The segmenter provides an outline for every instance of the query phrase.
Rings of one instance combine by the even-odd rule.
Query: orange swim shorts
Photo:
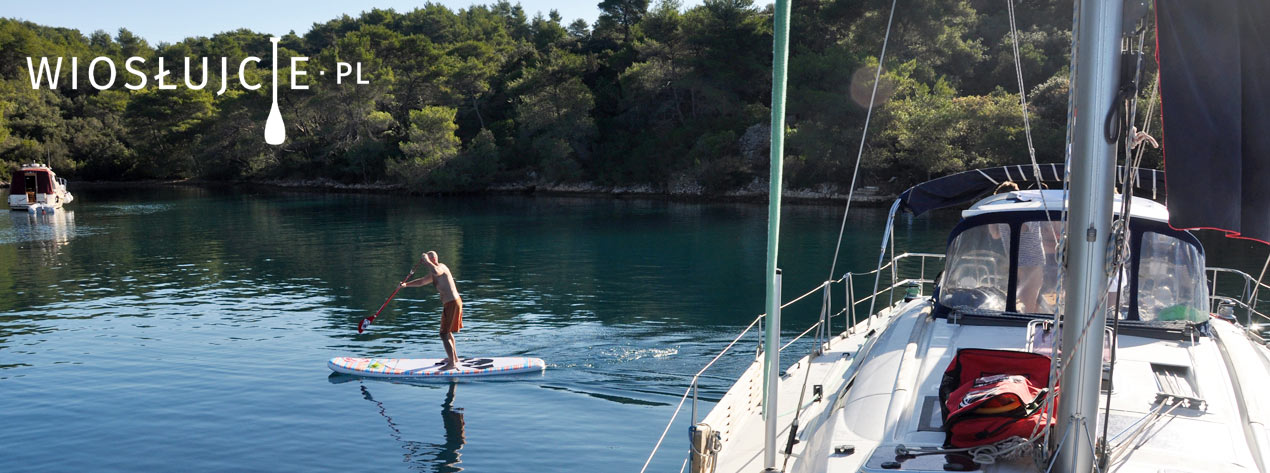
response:
[[[441,324],[441,332],[459,332],[462,327],[462,314],[463,316],[462,304],[456,301],[445,302],[443,309],[443,316]]]

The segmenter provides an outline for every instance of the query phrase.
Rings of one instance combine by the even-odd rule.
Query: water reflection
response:
[[[75,232],[74,211],[59,210],[54,213],[50,214],[15,211],[8,212],[12,223],[11,229],[0,236],[0,243],[41,242],[48,242],[57,246],[64,245]]]
[[[458,382],[451,382],[442,405],[441,414],[444,436],[444,443],[429,443],[406,439],[396,421],[390,416],[384,403],[374,398],[364,383],[359,387],[363,398],[375,404],[379,413],[385,420],[391,432],[390,436],[398,442],[405,451],[403,461],[413,470],[443,473],[454,473],[462,471],[461,450],[465,443],[465,424],[463,408],[454,406]],[[332,375],[330,379],[333,383],[344,382],[355,379],[362,383],[361,378]]]
[[[461,471],[461,456],[460,451],[465,442],[465,425],[462,408],[454,408],[453,403],[458,382],[451,382],[445,399],[442,405],[441,415],[445,433],[445,442],[437,454],[438,471],[445,472],[454,472]]]
[[[16,244],[32,248],[31,256],[36,257],[34,263],[42,265],[52,265],[56,263],[63,249],[76,233],[74,215],[72,211],[59,210],[52,214],[32,213],[21,211],[10,211],[11,226],[6,229],[0,229],[0,244]]]

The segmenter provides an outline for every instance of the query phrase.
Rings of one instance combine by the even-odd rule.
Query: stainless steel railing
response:
[[[1263,324],[1270,322],[1270,316],[1258,310],[1258,306],[1261,302],[1259,295],[1261,288],[1270,291],[1270,286],[1257,280],[1250,275],[1242,271],[1233,269],[1216,267],[1210,267],[1205,270],[1208,276],[1210,307],[1210,311],[1223,316],[1233,316],[1244,325],[1245,332],[1263,342],[1270,341],[1263,329]],[[1223,274],[1236,277],[1235,284],[1240,287],[1238,295],[1225,295],[1218,288],[1219,276]],[[1242,318],[1233,312],[1237,309],[1243,310]],[[1230,307],[1231,314],[1224,314],[1224,307]]]
[[[927,285],[933,288],[935,276],[928,276],[927,271],[935,268],[928,260],[940,260],[939,271],[945,255],[930,253],[902,253],[876,269],[860,273],[846,273],[838,279],[825,281],[809,291],[782,304],[782,309],[804,300],[818,292],[823,293],[821,318],[781,347],[781,352],[817,328],[825,328],[817,334],[829,334],[835,317],[849,316],[845,329],[849,334],[857,324],[856,307],[866,303],[876,303],[884,293],[888,296],[888,307],[894,305],[896,289],[907,290],[915,285],[919,294],[925,294]],[[759,327],[759,350],[755,356],[761,356],[762,333],[761,326],[767,314],[759,314],[749,325],[694,375],[640,472],[647,470],[674,422],[686,403],[691,398],[691,425],[695,425],[699,419],[697,409],[701,377],[710,369],[754,328]],[[878,277],[889,272],[890,284],[872,293],[856,300],[854,279],[864,277]],[[845,292],[844,300],[849,302],[836,312],[832,312],[832,289],[835,284],[842,284]]]

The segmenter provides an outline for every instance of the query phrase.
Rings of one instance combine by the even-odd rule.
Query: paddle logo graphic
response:
[[[173,75],[164,56],[157,56],[157,72],[152,76],[140,69],[147,62],[146,58],[135,56],[124,59],[122,74],[113,58],[102,56],[89,61],[86,70],[86,86],[101,91],[113,88],[121,75],[129,75],[133,77],[123,79],[123,87],[129,90],[142,90],[153,78],[159,90],[176,90],[180,84],[167,76]],[[46,57],[35,58],[27,56],[27,70],[32,88],[38,90],[44,87],[54,91],[61,85],[77,90],[82,86],[80,78],[80,58]],[[264,140],[271,145],[281,145],[286,139],[285,123],[278,105],[278,37],[271,37],[272,57],[271,106],[264,128]],[[252,83],[246,74],[249,66],[257,68],[262,59],[255,56],[248,56],[236,62],[227,57],[219,58],[220,83],[216,95],[223,95],[235,82],[244,90],[253,91],[259,89],[264,85],[258,82]],[[212,63],[208,57],[200,57],[195,64],[201,71],[201,81],[194,83],[195,68],[190,57],[185,57],[183,62],[184,78],[183,85],[190,90],[202,90],[209,85],[209,67]],[[335,62],[335,84],[340,85],[347,81],[360,85],[371,83],[362,77],[361,63]],[[290,58],[290,90],[307,90],[310,86],[299,82],[300,77],[310,75],[303,67],[310,57],[295,56]],[[66,63],[70,80],[64,80],[63,67]],[[322,70],[317,73],[324,77],[328,71]]]

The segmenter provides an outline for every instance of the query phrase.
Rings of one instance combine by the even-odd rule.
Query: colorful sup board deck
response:
[[[335,357],[328,362],[328,367],[338,373],[370,377],[406,378],[447,377],[467,377],[500,375],[531,372],[542,372],[545,368],[545,362],[540,358],[517,357],[493,357],[460,359],[458,368],[445,371],[439,370],[446,360],[433,358],[425,359],[372,358],[343,357]]]

